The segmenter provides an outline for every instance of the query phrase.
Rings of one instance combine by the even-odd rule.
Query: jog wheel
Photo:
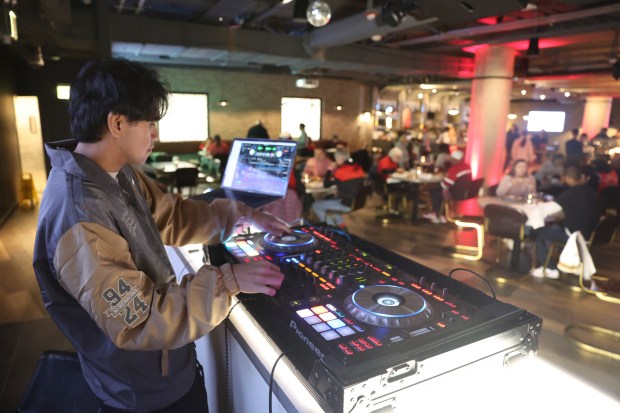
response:
[[[429,304],[422,296],[415,292],[402,287],[390,285],[374,285],[365,288],[361,288],[345,299],[345,308],[353,317],[362,322],[380,327],[401,328],[409,328],[421,325],[432,316],[432,310]]]

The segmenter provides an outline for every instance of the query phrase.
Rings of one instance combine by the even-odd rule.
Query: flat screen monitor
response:
[[[529,111],[528,117],[527,130],[530,132],[538,132],[542,131],[551,132],[563,132],[565,123],[565,112],[561,111]]]

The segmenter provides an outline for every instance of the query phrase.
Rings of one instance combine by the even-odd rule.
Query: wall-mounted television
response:
[[[538,132],[542,131],[551,132],[563,132],[565,124],[565,112],[561,111],[529,111],[528,117],[527,130],[530,132]]]

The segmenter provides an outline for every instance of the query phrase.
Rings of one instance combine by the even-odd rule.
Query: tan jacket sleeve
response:
[[[150,278],[136,268],[127,244],[121,236],[98,224],[88,223],[78,223],[61,237],[54,258],[54,264],[59,282],[66,291],[74,297],[91,316],[117,347],[132,350],[153,350],[178,348],[208,333],[225,318],[229,309],[231,295],[240,292],[231,268],[228,264],[221,267],[203,266],[195,276],[187,275],[182,284],[170,283],[156,289]]]
[[[194,243],[216,243],[227,239],[233,232],[250,223],[253,209],[241,203],[224,199],[215,200],[210,204],[204,201],[184,199],[179,194],[167,194],[160,191],[152,180],[134,168],[139,178],[141,187],[145,194],[146,202],[150,209],[164,244],[176,246]]]

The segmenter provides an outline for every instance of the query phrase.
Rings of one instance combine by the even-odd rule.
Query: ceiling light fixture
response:
[[[377,11],[373,9],[373,0],[367,0],[367,5],[366,10],[364,14],[367,20],[370,21],[374,21],[379,13]]]
[[[328,3],[324,1],[320,0],[316,0],[309,4],[306,12],[306,16],[309,23],[313,26],[318,27],[322,27],[329,23],[331,16],[331,9]]]
[[[530,56],[534,56],[539,55],[540,51],[539,46],[539,38],[537,37],[531,37],[529,43],[528,48],[526,52],[526,55]]]
[[[224,107],[228,106],[229,102],[225,99],[223,99],[219,101],[219,105],[222,107]]]
[[[571,94],[569,91],[565,91],[567,92],[564,92],[564,96],[567,98],[568,98],[572,95]]]
[[[341,111],[343,109],[342,105],[337,105],[336,108],[337,111]]]
[[[524,89],[521,90],[521,95],[523,95],[523,96],[527,94],[527,91]]]
[[[460,112],[458,108],[454,107],[452,107],[447,111],[448,115],[453,116],[455,116],[459,114]]]
[[[399,25],[408,12],[416,8],[416,0],[385,0],[382,5],[380,17],[382,22],[388,26],[395,27]]]

